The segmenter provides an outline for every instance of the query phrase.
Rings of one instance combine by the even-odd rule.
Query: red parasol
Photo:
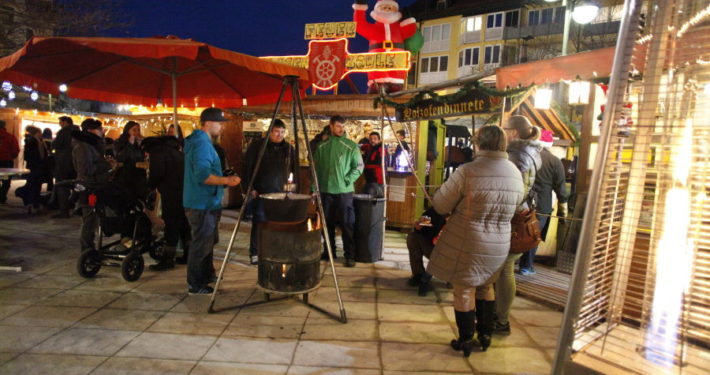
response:
[[[23,48],[0,60],[0,80],[6,80],[44,92],[58,94],[60,84],[67,84],[69,97],[123,104],[152,105],[161,103],[167,106],[205,107],[209,106],[230,107],[276,103],[285,75],[299,76],[299,86],[304,90],[310,85],[307,70],[267,61],[251,56],[211,46],[204,43],[172,37],[148,38],[33,37]],[[290,100],[290,93],[286,93],[286,100]]]

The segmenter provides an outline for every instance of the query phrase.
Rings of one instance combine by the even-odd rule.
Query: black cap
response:
[[[86,131],[87,130],[91,130],[98,129],[102,127],[102,122],[98,120],[87,118],[81,124],[81,129]]]
[[[222,122],[229,121],[223,115],[223,111],[218,108],[208,108],[203,110],[200,116],[200,121],[203,123],[209,121],[218,122]]]

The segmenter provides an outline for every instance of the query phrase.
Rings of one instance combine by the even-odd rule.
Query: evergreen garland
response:
[[[478,90],[490,96],[501,97],[513,97],[524,94],[534,87],[534,84],[526,87],[521,87],[513,89],[503,90],[499,90],[482,85],[479,81],[475,81],[466,84],[453,94],[444,95],[440,95],[433,91],[424,91],[420,92],[413,97],[406,103],[398,103],[383,97],[378,97],[374,99],[374,108],[377,109],[380,104],[388,105],[397,109],[410,108],[420,101],[429,99],[440,104],[448,104],[455,103],[461,100],[473,90]]]

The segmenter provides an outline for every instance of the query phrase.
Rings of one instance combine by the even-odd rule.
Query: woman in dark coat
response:
[[[40,193],[42,184],[45,182],[50,174],[49,163],[49,152],[42,138],[42,133],[39,128],[32,126],[27,126],[26,131],[24,154],[24,159],[26,163],[26,167],[31,171],[27,179],[26,185],[18,189],[16,195],[20,196],[27,207],[30,214],[34,210],[39,209],[41,201]]]
[[[162,217],[165,222],[165,245],[162,258],[158,264],[149,267],[154,270],[166,270],[174,267],[177,243],[182,240],[183,254],[182,258],[186,258],[190,242],[190,227],[184,212],[182,200],[183,192],[184,156],[181,150],[183,145],[181,140],[173,136],[146,138],[143,143],[143,150],[149,154],[150,163],[148,185],[150,189],[157,189],[161,195],[162,203]]]
[[[142,139],[140,132],[140,126],[137,122],[129,121],[124,127],[122,134],[114,144],[115,157],[120,167],[116,170],[115,183],[127,193],[134,198],[144,200],[148,193],[146,172],[145,168],[141,168],[140,164],[145,161],[144,154],[140,146]]]

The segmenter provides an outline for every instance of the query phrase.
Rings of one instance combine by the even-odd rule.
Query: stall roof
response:
[[[382,116],[382,111],[381,107],[374,108],[374,101],[379,95],[355,94],[350,94],[346,95],[310,95],[301,100],[305,116],[318,117],[328,117],[334,115],[341,115],[347,118],[378,118]],[[274,105],[260,105],[258,106],[247,106],[239,108],[238,112],[272,116],[274,109]],[[390,100],[397,102],[404,103],[413,97],[413,93]],[[280,107],[280,114],[290,114],[292,110],[290,103]],[[393,108],[387,107],[390,116],[395,117],[395,112]]]

